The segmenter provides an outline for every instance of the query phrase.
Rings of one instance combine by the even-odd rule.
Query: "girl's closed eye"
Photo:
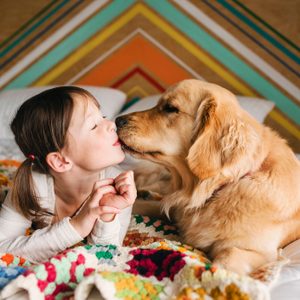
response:
[[[98,126],[98,124],[95,124],[92,128],[91,130],[95,130]],[[105,119],[108,117],[106,116],[102,116],[101,114],[101,119]],[[101,120],[100,119],[100,121],[101,121]]]

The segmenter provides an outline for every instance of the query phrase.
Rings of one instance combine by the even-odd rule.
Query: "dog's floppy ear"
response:
[[[214,176],[223,169],[245,160],[249,162],[253,160],[253,156],[259,144],[259,138],[257,132],[245,121],[241,117],[238,112],[239,106],[226,107],[217,107],[217,103],[211,94],[207,94],[205,99],[200,103],[195,120],[194,130],[192,136],[192,145],[189,150],[187,160],[190,170],[201,180]]]
[[[192,142],[194,142],[201,133],[209,124],[213,117],[215,113],[216,107],[216,102],[212,94],[208,93],[207,93],[202,97],[204,98],[198,108],[196,114],[195,124],[193,129],[192,138]]]
[[[210,97],[202,101],[197,112],[195,128],[198,129],[195,138],[187,156],[187,160],[190,170],[199,178],[199,182],[193,192],[189,208],[201,206],[206,200],[210,198],[214,191],[218,190],[222,186],[243,176],[248,172],[253,169],[258,162],[256,155],[260,146],[260,139],[258,134],[250,124],[241,119],[240,108],[233,103],[231,107],[218,107],[214,99]]]
[[[216,143],[214,135],[214,127],[219,125],[217,124],[213,124],[217,122],[216,115],[216,108],[217,104],[212,94],[206,93],[197,110],[191,141],[192,145],[188,152],[187,161],[190,169],[195,175],[201,179],[211,176],[214,172],[214,171],[220,164],[219,160],[215,154],[218,150],[218,146]],[[210,156],[208,159],[208,155]]]

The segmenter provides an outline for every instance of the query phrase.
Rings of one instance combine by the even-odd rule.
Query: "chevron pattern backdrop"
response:
[[[300,88],[299,49],[300,33],[299,19],[300,5],[299,0],[254,0],[250,1],[234,0],[172,0],[147,0],[143,1],[131,0],[99,0],[73,1],[63,0],[47,1],[43,0],[11,1],[5,0],[0,2],[1,16],[0,71],[0,86],[2,90],[32,86],[59,84],[78,84],[115,87],[127,93],[128,101],[163,92],[171,84],[187,78],[196,78],[220,84],[236,94],[270,99],[277,104],[268,116],[265,123],[276,130],[287,139],[296,152],[300,152]]]

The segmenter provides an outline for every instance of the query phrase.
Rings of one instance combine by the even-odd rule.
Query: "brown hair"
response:
[[[46,158],[49,153],[59,151],[66,145],[67,139],[67,132],[73,112],[74,103],[73,96],[78,95],[91,98],[95,104],[99,107],[97,100],[87,91],[81,88],[73,86],[62,86],[49,89],[39,94],[34,96],[23,103],[18,110],[10,126],[14,134],[16,142],[25,156],[25,160],[18,169],[14,178],[14,182],[11,193],[11,198],[13,203],[20,212],[26,217],[31,217],[39,223],[39,219],[43,216],[52,214],[40,206],[34,187],[32,175],[32,170],[46,174],[50,173]]]

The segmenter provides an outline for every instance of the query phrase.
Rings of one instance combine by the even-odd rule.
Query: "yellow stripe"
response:
[[[186,38],[175,30],[169,25],[164,21],[158,17],[152,12],[143,6],[142,10],[143,14],[150,20],[169,35],[171,37],[178,42],[178,43],[201,61],[220,76],[243,95],[256,96],[256,94],[252,91],[245,85],[240,82],[234,77],[225,69],[223,68],[197,47]]]
[[[75,53],[71,55],[66,59],[54,68],[34,84],[34,86],[41,86],[49,84],[52,81],[89,53],[96,47],[112,35],[121,28],[132,19],[138,12],[135,6],[130,11],[120,18],[115,22],[97,35],[96,37],[92,39],[86,44],[80,47]]]
[[[75,53],[71,55],[61,63],[54,68],[44,76],[34,83],[35,86],[47,85],[65,71],[90,52],[97,46],[112,35],[116,31],[121,28],[138,14],[141,13],[153,23],[164,31],[196,57],[214,71],[222,77],[237,90],[243,95],[252,96],[256,96],[248,87],[240,82],[227,71],[214,61],[207,55],[194,45],[186,38],[180,34],[164,21],[159,18],[142,3],[138,3],[128,11],[128,12],[118,19],[86,44],[79,48]]]
[[[281,114],[276,111],[272,110],[269,114],[270,117],[278,123],[280,124],[286,129],[294,136],[299,139],[300,139],[300,131],[296,126],[289,122],[290,121]]]
[[[167,23],[158,17],[142,3],[138,3],[126,13],[88,42],[79,48],[71,55],[45,75],[35,82],[34,86],[42,86],[48,84],[68,69],[85,56],[101,43],[111,36],[115,32],[126,24],[138,14],[142,14],[158,27],[160,28],[187,50],[220,76],[243,95],[255,97],[257,95],[241,82],[239,81],[221,66],[218,64],[181,34],[176,31]],[[281,115],[276,112],[271,112],[270,117],[280,124],[296,137],[300,138],[299,130]]]
[[[137,95],[142,95],[144,97],[148,96],[148,95],[142,88],[138,86],[135,86],[127,92],[127,95],[129,99],[134,98],[132,97],[137,97]]]

